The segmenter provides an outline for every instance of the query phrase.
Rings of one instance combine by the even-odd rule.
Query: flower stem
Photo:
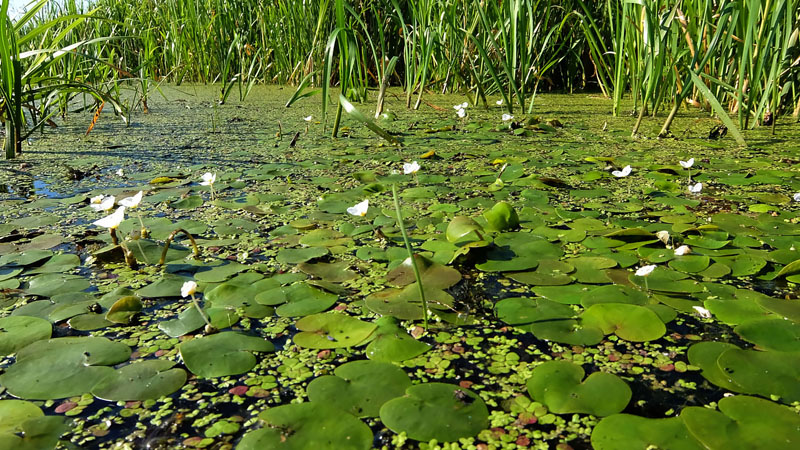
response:
[[[392,189],[393,197],[396,213],[398,226],[399,226],[411,262],[418,288],[423,310],[423,319],[424,329],[428,330],[428,309],[423,286],[420,274],[414,253],[413,252],[405,228],[396,188],[396,184],[392,184]]]
[[[203,311],[194,295],[195,294],[191,294],[191,299],[195,307],[209,328],[213,328],[208,317],[204,311]]]

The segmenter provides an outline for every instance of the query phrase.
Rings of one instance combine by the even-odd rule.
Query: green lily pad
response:
[[[579,283],[592,284],[602,284],[612,282],[604,270],[617,266],[617,261],[610,258],[598,256],[583,256],[575,258],[569,258],[566,262],[575,267],[576,271],[572,275]]]
[[[658,419],[647,418],[628,414],[615,414],[602,419],[594,428],[591,435],[591,445],[597,450],[661,449],[680,450],[702,450],[706,448],[692,436],[681,418],[677,417]]]
[[[647,308],[637,305],[617,303],[602,303],[592,305],[581,314],[580,318],[583,325],[602,329],[605,334],[613,333],[623,339],[635,342],[643,342],[658,339],[666,333],[666,327],[657,314]]]
[[[141,300],[135,296],[127,296],[121,298],[114,303],[105,315],[106,320],[115,323],[126,324],[130,322],[131,318],[140,312],[143,306]]]
[[[636,305],[644,305],[649,302],[647,295],[640,291],[627,286],[617,285],[608,285],[595,288],[583,294],[581,298],[580,303],[583,307],[587,308],[593,305],[603,303],[622,303]]]
[[[489,210],[484,213],[483,216],[486,220],[490,230],[499,231],[503,231],[515,228],[519,226],[519,216],[512,206],[506,202],[502,201],[497,203]]]
[[[130,364],[119,369],[96,384],[92,389],[92,394],[101,399],[112,401],[139,401],[159,398],[173,393],[180,389],[186,381],[187,376],[185,370],[178,368],[173,368],[176,362],[164,360],[145,360]]]
[[[208,378],[240,374],[248,371],[254,367],[257,362],[255,356],[250,352],[271,352],[275,350],[274,345],[267,340],[252,336],[248,336],[233,332],[223,332],[201,338],[197,338],[181,343],[179,347],[181,356],[187,368],[194,374],[201,377]]]
[[[132,252],[136,260],[142,263],[149,264],[157,264],[160,260],[165,244],[154,241],[150,239],[138,239],[125,244],[128,249]],[[183,260],[191,254],[191,250],[183,246],[176,243],[172,243],[167,251],[165,262],[178,261]]]
[[[415,339],[406,332],[403,328],[399,326],[399,322],[396,318],[389,316],[385,316],[376,320],[375,323],[378,327],[373,334],[375,336],[366,347],[366,354],[368,358],[375,361],[392,362],[398,362],[413,358],[429,350],[431,346]]]
[[[191,280],[190,278],[173,274],[164,274],[161,279],[154,282],[135,291],[136,295],[145,298],[174,297],[181,297],[181,289],[184,283]]]
[[[538,286],[531,289],[538,296],[564,304],[580,304],[582,299],[587,292],[588,292],[597,288],[593,285],[575,284],[568,284],[570,285],[554,286]]]
[[[760,398],[745,396],[735,396],[719,400],[719,412],[704,407],[687,407],[679,415],[693,436],[707,448],[720,448],[741,450],[757,448],[791,450],[800,447],[800,418],[794,410]]]
[[[10,432],[0,432],[0,448],[20,450],[36,450],[56,448],[59,443],[59,437],[71,429],[65,422],[64,417],[56,416],[43,416],[30,418],[16,425],[15,430],[18,434],[14,434]]]
[[[736,392],[742,392],[742,388],[731,380],[729,376],[723,372],[717,362],[720,355],[726,351],[732,349],[739,349],[736,345],[724,342],[708,341],[693,344],[688,350],[687,355],[689,363],[702,369],[701,375],[714,384],[728,390]]]
[[[567,263],[555,260],[546,259],[540,261],[536,271],[520,272],[506,272],[504,275],[520,283],[541,286],[556,286],[570,284],[574,279],[567,274],[574,271],[574,267]]]
[[[397,433],[405,432],[410,438],[424,442],[434,439],[447,442],[476,435],[488,426],[488,411],[482,399],[473,392],[455,385],[440,383],[425,383],[408,387],[405,396],[389,400],[380,408],[380,417],[385,426]]]
[[[357,278],[357,274],[349,268],[350,264],[344,261],[340,261],[335,263],[325,263],[321,262],[313,263],[302,263],[297,266],[299,270],[311,276],[330,282],[340,283]]]
[[[305,316],[318,313],[326,310],[336,303],[338,296],[330,293],[324,292],[311,286],[306,282],[298,282],[287,287],[279,288],[287,301],[276,308],[276,312],[279,316],[288,317],[292,317]],[[258,302],[260,294],[255,298]]]
[[[447,289],[458,283],[462,277],[460,272],[454,268],[443,265],[428,259],[416,253],[414,257],[419,271],[423,286],[433,289]],[[416,281],[412,263],[410,258],[405,258],[402,263],[390,271],[386,276],[386,284],[397,287],[402,287],[410,285]]]
[[[685,255],[683,256],[678,256],[671,260],[668,264],[670,268],[683,272],[692,273],[700,272],[708,268],[710,263],[710,259],[708,256],[700,255]]]
[[[725,373],[732,382],[741,387],[742,392],[761,395],[767,397],[774,395],[780,397],[782,401],[787,403],[800,401],[800,353],[770,351],[764,352],[734,348],[727,350],[720,354],[717,363],[723,373]]]
[[[48,321],[38,317],[18,316],[0,317],[0,356],[5,356],[14,353],[28,345],[36,341],[50,338],[52,330],[52,324]]]
[[[0,400],[0,436],[4,433],[15,433],[21,431],[20,426],[27,420],[45,416],[40,408],[30,401],[10,399],[8,400]]]
[[[199,207],[203,204],[203,200],[201,196],[195,195],[190,195],[177,201],[170,203],[170,207],[171,206],[176,209],[185,210],[195,209]]]
[[[328,229],[316,229],[307,233],[301,238],[299,242],[301,245],[313,247],[331,247],[347,245],[348,243],[352,242],[352,238],[346,236],[339,231]]]
[[[737,277],[753,275],[761,271],[766,265],[766,261],[764,258],[754,255],[745,254],[731,257],[716,257],[714,258],[716,262],[722,263],[731,268],[731,276]]]
[[[379,415],[380,407],[389,400],[404,395],[407,388],[411,386],[411,380],[403,370],[392,364],[366,360],[348,362],[336,368],[333,376],[329,375],[316,378],[307,386],[308,399],[313,402],[326,402],[336,406],[357,417],[375,417]]]
[[[214,283],[222,282],[235,275],[248,269],[248,266],[232,261],[210,268],[210,270],[200,270],[196,272],[194,277],[197,282]]]
[[[56,294],[67,292],[73,292],[82,291],[90,286],[89,281],[82,276],[61,274],[42,274],[34,277],[28,282],[28,288],[25,290],[30,294],[45,297],[50,297]]]
[[[290,404],[268,409],[259,414],[259,418],[265,422],[267,426],[245,434],[236,450],[255,450],[270,449],[303,450],[315,448],[345,450],[366,450],[372,447],[373,434],[368,426],[353,416],[328,403],[309,402],[297,404]]]
[[[454,243],[469,242],[482,241],[484,230],[479,224],[469,217],[463,216],[456,216],[448,225],[446,232],[446,237],[449,242]]]
[[[377,325],[359,320],[344,314],[332,312],[307,316],[297,321],[296,326],[301,332],[292,337],[295,344],[302,347],[316,349],[326,349],[355,346],[364,342],[377,327]]]
[[[625,382],[615,375],[602,372],[594,372],[584,380],[585,373],[582,367],[567,361],[548,361],[536,367],[533,371],[532,377],[527,381],[527,389],[532,398],[548,407],[551,412],[558,414],[583,413],[598,416],[605,416],[618,413],[624,409],[631,399],[632,394],[631,390]]]
[[[66,254],[57,254],[52,256],[49,260],[39,267],[26,272],[32,274],[47,273],[64,273],[80,265],[80,258],[74,254],[64,253]]]
[[[495,307],[498,318],[504,322],[513,325],[523,325],[538,322],[549,321],[559,319],[566,319],[575,317],[575,313],[573,309],[567,305],[544,299],[520,298],[507,298],[498,302]]]
[[[113,369],[107,366],[119,363],[128,359],[131,353],[130,348],[126,345],[99,337],[66,337],[62,338],[36,341],[17,352],[15,363],[0,376],[0,383],[13,395],[20,398],[41,400],[62,398],[74,396],[89,392],[95,384],[113,372]]]
[[[798,323],[780,318],[753,319],[739,325],[733,330],[744,339],[756,345],[761,349],[790,352],[795,351],[800,351],[800,323]]]
[[[43,260],[52,256],[53,252],[49,250],[39,250],[35,249],[16,253],[11,253],[0,257],[0,266],[28,266],[33,265]]]
[[[297,264],[309,261],[309,260],[327,255],[330,251],[324,247],[305,247],[307,248],[292,249],[294,248],[285,249],[281,249],[278,253],[276,258],[278,262],[285,264]]]
[[[422,304],[417,283],[413,283],[401,289],[395,288],[388,288],[369,295],[365,300],[366,306],[372,311],[379,314],[391,316],[403,320],[418,320],[423,318]],[[452,309],[454,305],[454,298],[448,293],[441,289],[436,289],[423,285],[428,308],[440,310]]]
[[[585,346],[594,345],[602,341],[604,335],[603,330],[595,326],[586,326],[575,319],[562,319],[547,321],[535,322],[523,327],[530,331],[539,339],[552,341],[572,345]]]

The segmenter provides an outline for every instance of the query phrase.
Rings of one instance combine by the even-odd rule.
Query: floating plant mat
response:
[[[433,107],[410,111],[392,90],[385,105],[393,117],[373,124],[404,141],[398,149],[346,114],[341,139],[331,139],[318,120],[319,106],[312,97],[283,108],[291,89],[255,87],[245,104],[210,108],[219,92],[185,85],[181,91],[164,86],[168,100],[152,96],[149,114],[135,117],[133,127],[117,129],[104,115],[88,138],[80,119],[36,138],[12,171],[0,171],[0,250],[0,448],[66,448],[309,448],[439,448],[528,447],[617,448],[630,443],[671,448],[797,447],[798,432],[800,304],[796,285],[800,280],[800,175],[795,168],[800,127],[780,120],[782,142],[759,128],[747,132],[763,151],[732,149],[733,141],[701,139],[717,122],[705,116],[678,118],[674,129],[686,129],[687,140],[630,140],[630,118],[607,115],[607,101],[587,96],[538,95],[533,109],[553,116],[536,119],[517,112],[514,126],[503,125],[500,106],[470,107],[463,121],[449,108],[465,98],[426,96]],[[141,203],[128,207],[112,238],[106,218],[142,190]],[[62,198],[41,198],[32,182],[42,180]],[[78,181],[67,179],[66,159],[88,175]],[[115,195],[107,211],[95,211],[92,198]],[[533,127],[556,118],[564,127]],[[401,225],[416,255],[409,259]],[[627,176],[612,175],[629,164]],[[679,165],[694,156],[692,168]],[[365,112],[371,103],[352,105]]]

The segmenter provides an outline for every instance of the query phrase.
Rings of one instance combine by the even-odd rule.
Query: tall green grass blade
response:
[[[401,141],[396,137],[392,135],[377,125],[366,116],[355,108],[341,93],[339,96],[339,102],[348,114],[366,126],[376,134],[389,142],[396,145],[402,145]]]
[[[689,69],[691,79],[695,86],[702,94],[706,101],[708,101],[714,111],[723,123],[729,130],[739,146],[747,146],[744,138],[732,120],[710,90],[697,75],[693,70]]]

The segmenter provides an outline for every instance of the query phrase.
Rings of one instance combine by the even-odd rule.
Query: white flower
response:
[[[514,117],[511,115],[507,113],[504,113],[502,116],[502,120],[504,121],[508,121],[513,119]]]
[[[209,172],[207,172],[202,175],[202,179],[203,181],[199,184],[202,185],[213,185],[216,179],[216,173],[213,174]]]
[[[794,201],[800,202],[800,193],[795,193],[793,196]]]
[[[143,191],[139,191],[136,195],[119,200],[118,204],[130,208],[134,208],[139,205],[142,199],[143,195]]]
[[[116,175],[120,176],[120,177],[124,176],[124,172],[122,168],[121,168],[116,171]]]
[[[197,287],[197,283],[194,281],[189,280],[191,281],[187,281],[182,285],[181,292],[182,297],[187,297],[194,294],[196,291]]]
[[[630,165],[626,165],[623,169],[618,171],[619,170],[612,171],[612,175],[616,177],[625,177],[629,175],[631,173],[632,169]]]
[[[656,233],[656,237],[662,242],[665,244],[667,244],[669,240],[670,236],[669,232],[666,230],[661,230]]]
[[[503,100],[502,98],[496,101],[496,105],[501,106],[503,104]]]
[[[124,219],[125,206],[120,206],[114,213],[110,215],[98,220],[93,222],[93,225],[95,225],[111,229],[117,228]]]
[[[674,254],[677,256],[683,256],[688,254],[692,251],[690,247],[687,245],[681,245],[681,246],[676,249],[675,248]]]
[[[90,200],[90,204],[100,204],[102,201],[104,197],[102,194],[91,198]]]
[[[420,165],[416,162],[418,161],[414,161],[411,163],[404,163],[403,166],[403,173],[406,174],[411,174],[415,173],[420,169]]]
[[[639,268],[635,273],[636,276],[640,276],[645,277],[651,274],[656,267],[656,265],[647,265]]]
[[[693,306],[693,308],[701,318],[711,318],[712,316],[710,312],[710,311],[703,307],[699,306]]]
[[[313,119],[313,116],[311,115],[308,116],[303,118],[304,121],[309,122]]]
[[[688,189],[690,193],[692,193],[696,194],[701,192],[703,187],[702,183],[698,182],[698,183],[689,186]]]
[[[468,102],[463,102],[463,103],[456,105],[455,105],[452,107],[456,110],[462,109],[466,109],[469,105]]]
[[[686,169],[691,168],[694,163],[694,158],[690,158],[689,160],[685,161],[679,160],[679,164],[684,168]]]
[[[99,195],[98,197],[93,197],[90,201],[91,202],[89,206],[96,211],[108,211],[112,209],[114,205],[115,201],[115,196],[108,196],[104,197]],[[101,201],[96,199],[101,196]]]
[[[457,114],[459,118],[463,118],[466,116],[466,112],[465,109],[462,108],[457,110]]]
[[[365,216],[367,213],[369,205],[368,198],[352,207],[347,208],[347,212],[352,215],[357,216]]]

